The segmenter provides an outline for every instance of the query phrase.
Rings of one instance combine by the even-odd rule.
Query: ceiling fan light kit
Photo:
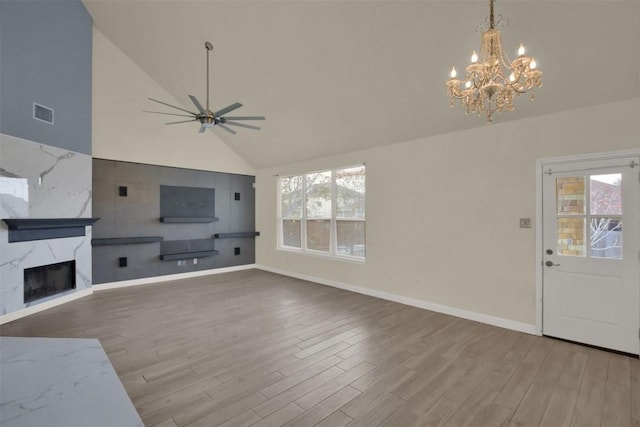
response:
[[[243,106],[237,102],[214,112],[209,109],[209,96],[210,92],[209,85],[209,57],[210,53],[213,49],[213,45],[207,40],[204,45],[207,52],[206,63],[206,107],[203,107],[196,97],[192,95],[188,95],[194,105],[198,111],[197,113],[153,98],[147,98],[152,101],[184,112],[189,114],[180,114],[145,110],[144,112],[182,117],[189,117],[189,120],[182,120],[164,123],[168,125],[198,121],[201,125],[198,133],[204,133],[206,129],[218,126],[232,134],[238,133],[229,126],[241,127],[254,130],[260,130],[260,127],[238,122],[246,120],[265,120],[265,116],[229,116],[225,117],[225,115]]]

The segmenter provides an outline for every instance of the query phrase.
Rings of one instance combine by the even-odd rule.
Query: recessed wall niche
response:
[[[255,217],[254,176],[243,175],[98,159],[93,159],[93,216],[102,218],[93,228],[93,280],[97,284],[255,263]],[[122,257],[127,259],[127,268],[114,268]],[[127,197],[119,197],[119,187],[127,187]],[[241,201],[235,201],[235,193],[242,193]],[[235,255],[235,247],[241,247],[241,255]],[[234,237],[219,239],[218,235],[228,235]]]

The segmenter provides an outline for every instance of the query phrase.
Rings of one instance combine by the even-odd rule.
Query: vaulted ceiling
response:
[[[240,129],[236,136],[216,128],[219,136],[257,169],[281,164],[357,150],[486,125],[483,117],[466,116],[460,104],[450,109],[444,83],[453,64],[460,70],[467,65],[471,51],[480,47],[480,27],[488,14],[488,0],[344,1],[267,1],[263,0],[203,1],[83,0],[97,28],[119,48],[188,109],[193,109],[188,94],[205,99],[205,40],[214,44],[211,66],[213,110],[238,101],[245,105],[236,115],[266,115],[262,131]],[[640,1],[538,0],[505,0],[496,2],[496,13],[503,15],[506,28],[502,28],[505,47],[512,56],[522,41],[543,72],[543,84],[532,103],[524,96],[517,100],[516,111],[495,116],[497,123],[640,96]],[[198,124],[178,124],[191,127],[197,134]]]

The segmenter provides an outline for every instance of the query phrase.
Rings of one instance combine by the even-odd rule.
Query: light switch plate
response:
[[[520,218],[520,228],[531,228],[531,219],[529,218]]]

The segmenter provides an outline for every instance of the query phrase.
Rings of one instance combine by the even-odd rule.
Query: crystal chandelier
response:
[[[490,0],[489,30],[482,32],[482,42],[479,56],[474,50],[471,56],[471,62],[466,69],[467,74],[464,80],[456,78],[457,74],[455,67],[451,69],[450,79],[446,81],[447,92],[451,99],[452,108],[455,99],[460,99],[461,103],[465,105],[466,113],[486,114],[488,124],[492,122],[493,112],[514,111],[513,97],[530,91],[530,100],[534,98],[533,91],[534,87],[540,87],[542,72],[536,68],[536,62],[533,57],[525,56],[525,48],[521,43],[518,52],[518,57],[511,62],[503,50],[500,31],[495,29],[494,8],[494,0]]]

